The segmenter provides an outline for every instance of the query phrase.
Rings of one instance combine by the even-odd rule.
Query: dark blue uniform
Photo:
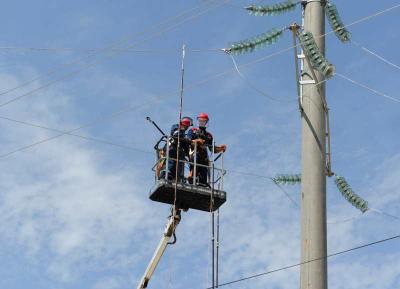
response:
[[[184,180],[184,162],[189,154],[190,141],[188,139],[184,129],[178,130],[179,126],[176,124],[171,127],[171,136],[169,146],[169,150],[168,155],[169,157],[167,171],[168,169],[168,179],[176,179],[176,169],[177,163],[176,159],[179,158],[178,167],[178,180]],[[179,157],[178,154],[178,136],[179,138]]]
[[[196,174],[195,179],[197,178],[200,185],[208,185],[208,167],[203,167],[205,166],[209,166],[209,160],[207,147],[211,152],[213,148],[213,138],[212,134],[206,131],[206,128],[193,128],[189,130],[187,137],[190,141],[197,139],[201,139],[205,141],[203,145],[197,144],[197,164],[204,165],[204,166],[196,166]],[[194,157],[192,157],[190,162],[194,162]],[[191,169],[192,171],[195,165],[191,165]]]
[[[175,132],[176,131],[179,129],[179,124],[175,124],[171,126],[170,135],[172,136]]]

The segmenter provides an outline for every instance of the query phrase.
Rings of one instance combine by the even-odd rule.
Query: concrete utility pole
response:
[[[303,82],[302,105],[304,110],[302,116],[302,174],[301,217],[301,261],[303,262],[323,257],[327,255],[326,200],[326,150],[325,146],[326,134],[324,105],[325,97],[325,84],[320,84],[320,93],[316,84],[303,84],[312,81],[312,73],[308,64],[305,60],[302,76]],[[325,54],[325,37],[319,37],[325,33],[325,0],[309,0],[305,2],[304,19],[304,30],[312,33],[322,53]],[[301,265],[301,289],[327,289],[327,261],[324,257],[323,259]],[[317,82],[323,80],[323,75],[316,71],[315,74],[318,78]]]

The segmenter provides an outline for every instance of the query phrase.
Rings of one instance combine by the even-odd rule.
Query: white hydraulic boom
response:
[[[142,289],[147,288],[148,283],[154,272],[162,256],[166,249],[167,245],[173,243],[169,243],[170,237],[174,236],[175,230],[181,219],[180,210],[177,210],[175,214],[172,214],[165,228],[164,233],[156,250],[137,288],[138,289]]]

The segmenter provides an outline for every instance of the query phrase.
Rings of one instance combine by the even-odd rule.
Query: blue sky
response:
[[[0,116],[65,131],[89,124],[74,133],[131,147],[138,150],[121,148],[66,135],[0,159],[3,164],[0,187],[0,288],[65,288],[122,289],[135,287],[150,259],[162,233],[169,211],[169,206],[151,202],[147,196],[153,181],[151,169],[154,159],[152,148],[159,135],[144,119],[149,115],[166,130],[178,117],[181,45],[187,46],[185,85],[184,114],[194,115],[204,110],[211,116],[210,129],[217,142],[229,145],[225,163],[227,169],[267,176],[300,172],[301,123],[297,106],[292,50],[270,58],[262,58],[291,46],[291,35],[287,33],[278,43],[250,54],[235,57],[244,76],[258,88],[283,102],[273,101],[254,90],[234,71],[231,58],[217,50],[237,41],[301,20],[299,9],[286,15],[271,17],[255,17],[238,8],[252,3],[245,1],[100,1],[14,1],[4,4],[1,14],[3,24],[0,51]],[[346,177],[356,192],[370,202],[371,207],[395,215],[400,215],[399,177],[400,167],[399,138],[396,130],[400,120],[399,103],[372,93],[336,76],[327,82],[327,98],[330,109],[334,172]],[[221,210],[221,282],[299,262],[300,238],[299,211],[269,179],[248,176],[230,172],[224,180],[229,199]],[[186,212],[178,229],[178,243],[167,250],[148,288],[205,288],[210,284],[209,215],[201,212]],[[329,286],[336,289],[400,288],[400,259],[398,240],[329,259]],[[342,198],[333,184],[333,180],[328,180],[328,252],[335,252],[398,234],[398,220],[372,212],[362,215]],[[352,44],[342,44],[331,33],[326,39],[327,57],[339,73],[398,99],[398,70]],[[399,8],[350,27],[352,39],[396,64],[400,63],[398,48],[400,41],[396,28],[399,24]],[[20,124],[0,118],[1,155],[58,134],[51,131]],[[335,1],[345,23],[350,23],[398,4],[394,1]],[[278,273],[226,287],[232,288],[298,288],[299,269],[291,269]],[[289,194],[299,202],[300,187],[286,187]],[[159,23],[190,9],[190,13],[156,27]],[[2,104],[36,89],[37,91],[7,105]],[[31,80],[30,84],[5,94],[1,93]],[[117,48],[90,54],[87,49]],[[143,51],[129,52],[117,51],[127,47]],[[57,48],[42,51],[21,48]],[[253,65],[240,66],[260,59]],[[108,117],[119,110],[127,111]],[[339,222],[354,217],[351,222]]]

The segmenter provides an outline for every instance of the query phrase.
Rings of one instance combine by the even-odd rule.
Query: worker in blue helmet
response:
[[[167,165],[168,179],[171,180],[184,181],[184,165],[187,158],[189,154],[189,150],[190,142],[187,137],[186,132],[188,128],[192,125],[192,119],[188,117],[182,117],[180,124],[176,124],[171,127],[171,133],[169,141],[169,148],[168,155],[169,159]],[[162,173],[160,177],[163,178],[165,177],[165,173]],[[178,138],[179,140],[179,150],[178,147]]]

